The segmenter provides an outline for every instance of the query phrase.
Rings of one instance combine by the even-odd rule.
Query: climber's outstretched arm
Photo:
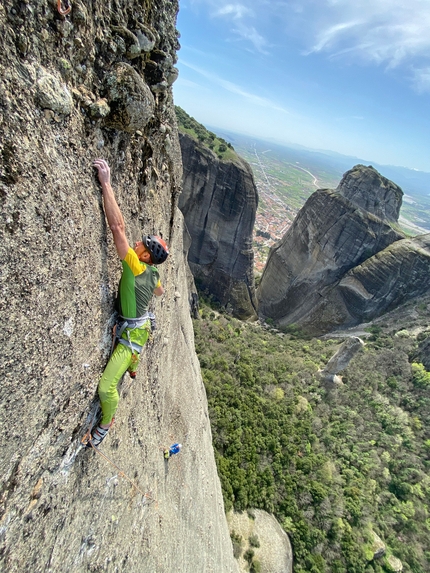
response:
[[[102,189],[104,208],[107,220],[112,233],[117,252],[121,260],[124,259],[129,249],[129,245],[125,233],[125,222],[114,195],[110,180],[110,169],[108,163],[102,159],[96,159],[92,165],[98,170],[98,176]]]

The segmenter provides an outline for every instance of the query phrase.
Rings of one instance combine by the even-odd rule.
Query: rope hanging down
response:
[[[132,479],[128,477],[126,473],[122,470],[107,456],[103,453],[91,443],[91,439],[88,439],[88,432],[87,432],[82,439],[82,444],[86,445],[90,444],[93,449],[102,457],[107,461],[118,471],[118,475],[124,478],[129,481],[134,488],[146,498],[153,502],[157,501],[152,498],[150,494],[142,491],[139,487]],[[90,433],[89,438],[92,438]]]

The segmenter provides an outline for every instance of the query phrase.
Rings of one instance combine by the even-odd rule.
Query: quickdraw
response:
[[[67,0],[57,0],[57,9],[60,15],[64,16],[68,15],[71,11],[71,3]],[[63,7],[63,2],[64,4],[64,10]]]

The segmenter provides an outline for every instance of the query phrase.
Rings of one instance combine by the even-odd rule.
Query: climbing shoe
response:
[[[104,439],[108,433],[109,429],[110,428],[104,429],[99,426],[97,426],[97,428],[93,431],[92,436],[87,445],[87,447],[91,447],[92,446],[97,447]]]
[[[131,377],[132,379],[136,378],[137,373],[135,370],[134,372],[130,371],[129,372],[130,379]]]
[[[88,442],[87,447],[95,446],[96,447],[102,442],[107,435],[114,422],[113,418],[108,429],[102,428],[100,425],[96,427],[97,428],[93,431],[91,439]]]

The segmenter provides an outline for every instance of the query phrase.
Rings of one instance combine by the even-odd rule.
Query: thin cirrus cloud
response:
[[[239,19],[243,17],[248,15],[252,15],[252,10],[245,6],[240,4],[226,4],[215,11],[214,16],[229,16],[235,19]]]
[[[289,114],[289,111],[268,99],[248,92],[239,86],[227,80],[221,78],[215,74],[206,71],[183,60],[180,61],[182,65],[196,72],[211,82],[230,92],[240,96],[254,104],[280,112]]]
[[[254,12],[248,7],[241,4],[227,4],[217,8],[213,13],[213,17],[226,17],[232,23],[231,30],[238,38],[251,43],[256,50],[262,53],[268,54],[267,48],[268,44],[266,40],[249,21],[254,18]]]
[[[339,50],[340,54],[345,51],[345,47],[365,59],[379,63],[386,63],[391,67],[395,67],[411,58],[419,56],[429,57],[430,43],[430,35],[428,31],[430,27],[430,3],[429,6],[429,15],[421,22],[416,14],[407,21],[398,22],[399,17],[393,18],[388,15],[382,22],[380,18],[374,22],[365,19],[338,23],[323,30],[319,34],[317,40],[308,53],[323,51],[335,53]]]
[[[254,27],[245,25],[240,21],[237,26],[233,30],[240,38],[245,40],[251,42],[255,49],[260,52],[264,54],[268,54],[269,45],[265,38],[260,34],[257,31]]]
[[[232,34],[266,56],[273,46],[280,42],[285,34],[299,44],[297,48],[302,55],[323,54],[332,59],[341,59],[350,63],[359,62],[371,65],[382,65],[389,69],[401,68],[406,70],[405,77],[410,79],[418,91],[425,91],[429,89],[427,61],[430,61],[430,0],[318,0],[280,0],[268,2],[264,0],[248,0],[247,4],[228,2],[223,4],[222,0],[192,0],[208,6],[211,16],[223,19]],[[417,66],[417,58],[424,60],[424,64]]]
[[[430,62],[430,2],[426,0],[371,0],[357,0],[353,2],[345,2],[333,0],[328,0],[324,3],[327,10],[323,13],[319,12],[311,22],[311,30],[307,38],[309,47],[301,53],[308,56],[317,53],[325,54],[331,59],[341,59],[353,63],[359,61],[369,64],[382,65],[391,70],[398,69],[412,84],[416,90],[422,92],[430,90],[427,62]],[[417,60],[421,60],[421,66],[417,65]]]
[[[430,92],[430,67],[425,68],[414,69],[412,73],[412,80],[418,93]]]

